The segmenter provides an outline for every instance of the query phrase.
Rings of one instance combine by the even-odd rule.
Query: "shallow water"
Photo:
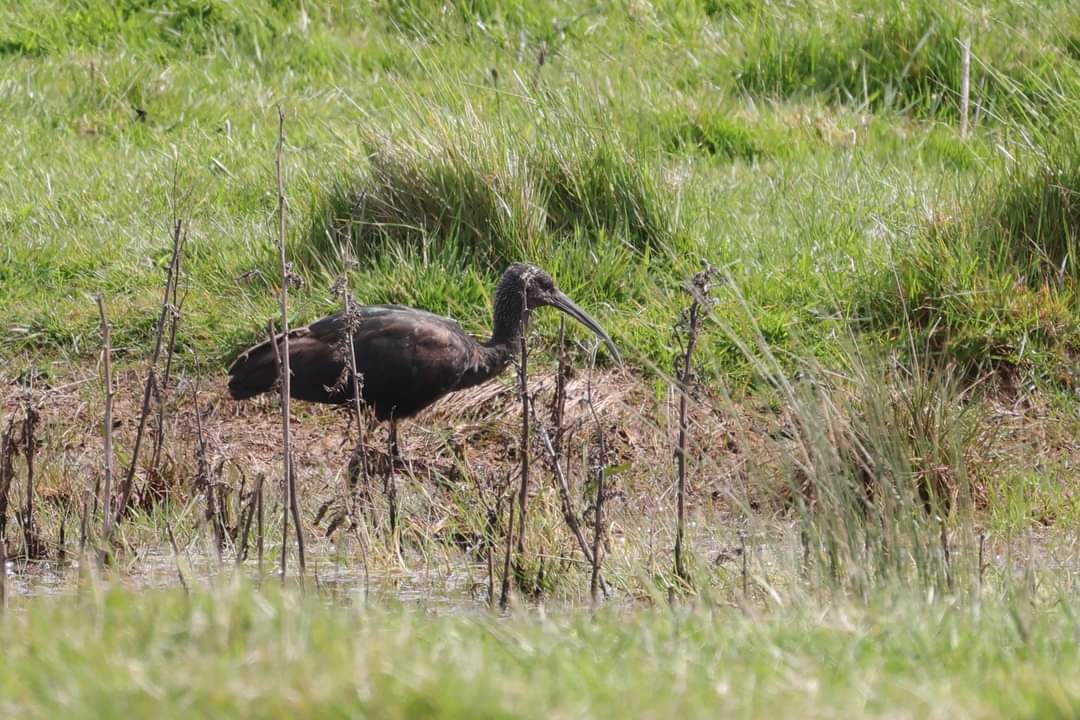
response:
[[[375,601],[416,605],[433,610],[467,610],[487,607],[488,578],[486,566],[458,553],[437,558],[412,555],[401,565],[366,570],[360,557],[326,541],[309,541],[305,586],[315,588],[330,601],[350,605]],[[255,559],[238,567],[228,555],[220,560],[208,553],[193,551],[194,543],[177,559],[168,545],[145,547],[103,571],[93,558],[28,562],[10,558],[5,565],[5,593],[8,599],[76,595],[90,585],[103,585],[138,591],[179,587],[178,564],[186,584],[192,588],[211,588],[241,577],[252,582],[278,582],[278,560],[267,557],[261,577]],[[739,535],[730,529],[698,527],[694,551],[699,559],[717,569],[724,567],[733,579],[743,574],[742,580],[769,594],[796,579],[802,551],[794,525],[774,526]],[[1036,577],[1052,578],[1068,587],[1080,586],[1080,535],[1042,528],[1008,539],[987,536],[981,559],[986,576],[1040,584]],[[954,560],[977,568],[977,545],[954,549]],[[288,581],[298,583],[296,560],[290,557]]]
[[[309,551],[305,584],[316,587],[330,599],[347,604],[362,603],[369,599],[430,606],[467,607],[486,604],[486,570],[483,566],[461,562],[417,569],[365,571],[361,560],[343,558],[330,547],[316,544]],[[103,571],[92,558],[74,558],[66,562],[9,560],[5,566],[6,582],[5,590],[8,598],[76,595],[91,582],[133,590],[149,590],[180,587],[177,562],[168,545],[141,549],[135,556]],[[256,562],[251,560],[238,567],[228,556],[220,561],[205,554],[184,553],[178,562],[188,587],[211,587],[240,577],[253,582],[261,582]],[[261,581],[278,581],[277,564],[266,561]],[[289,566],[289,581],[298,582],[296,564],[294,559]]]

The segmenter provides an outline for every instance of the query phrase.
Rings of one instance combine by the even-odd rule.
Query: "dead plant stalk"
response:
[[[100,294],[96,297],[101,324],[102,348],[102,357],[105,391],[105,400],[103,426],[104,475],[103,524],[103,538],[111,538],[113,518],[112,511],[113,455],[113,412],[114,390],[111,361],[111,325],[108,321],[103,298]]]
[[[519,394],[522,407],[522,417],[520,441],[520,478],[518,524],[516,550],[519,564],[523,562],[525,549],[524,540],[530,467],[529,462],[530,436],[528,383],[527,378],[528,368],[527,323],[523,321],[520,343],[520,361],[518,371]]]
[[[286,206],[283,158],[285,115],[284,109],[278,105],[278,137],[275,160],[277,183],[277,199],[278,231],[277,236],[278,256],[281,275],[280,309],[281,317],[281,339],[280,385],[281,391],[283,471],[285,495],[281,561],[280,568],[282,583],[285,579],[287,568],[287,537],[288,515],[292,513],[297,532],[298,558],[301,576],[306,572],[303,535],[296,494],[292,452],[290,419],[291,381],[288,308],[288,288],[292,273],[286,258]]]
[[[151,405],[151,399],[157,387],[157,367],[163,344],[165,322],[170,312],[172,291],[172,287],[176,280],[183,241],[183,223],[179,219],[174,223],[173,242],[173,251],[166,279],[160,311],[155,332],[155,342],[147,372],[139,421],[129,466],[120,489],[120,498],[115,514],[114,528],[124,517],[132,494],[139,456]],[[106,537],[106,542],[110,541],[112,537]]]
[[[692,358],[700,327],[700,310],[703,303],[707,302],[710,281],[715,271],[711,266],[707,266],[704,270],[696,274],[692,280],[689,290],[692,296],[692,301],[688,311],[687,337],[685,351],[681,358],[681,368],[679,368],[679,431],[676,455],[677,463],[677,521],[674,551],[675,571],[679,579],[687,583],[691,582],[684,556],[686,517],[686,461],[688,438],[688,405],[690,388],[692,377]]]

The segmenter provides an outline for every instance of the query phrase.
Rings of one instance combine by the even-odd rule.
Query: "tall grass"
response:
[[[571,239],[578,233],[614,236],[636,253],[670,242],[669,199],[659,189],[645,158],[635,157],[615,131],[599,127],[599,119],[572,118],[555,102],[545,110],[543,119],[534,124],[483,121],[469,104],[460,115],[446,117],[435,107],[409,119],[405,133],[389,133],[367,128],[362,138],[368,161],[357,177],[341,181],[317,220],[311,237],[316,251],[332,255],[342,242],[350,242],[363,258],[386,250],[387,243],[422,247],[424,256],[446,247],[485,266],[499,268],[518,258],[540,258],[551,254],[551,244]]]
[[[1077,241],[1080,236],[1080,176],[1076,162],[1077,143],[1068,130],[1065,135],[1052,136],[993,181],[986,183],[955,217],[936,219],[926,225],[914,250],[863,291],[859,310],[875,327],[884,328],[895,337],[912,329],[911,343],[925,351],[957,363],[974,375],[995,370],[1018,371],[1020,384],[1031,377],[1054,383],[1070,377],[1067,370],[1079,327],[1076,321]]]
[[[867,0],[858,3],[791,10],[764,10],[755,15],[737,77],[739,85],[749,91],[791,96],[817,92],[837,101],[874,109],[887,109],[927,116],[954,118],[958,115],[961,74],[961,39],[972,37],[976,79],[973,92],[979,113],[995,119],[1018,119],[1041,122],[1055,115],[1057,106],[1073,94],[1080,77],[1056,38],[1028,34],[1016,27],[1008,7],[997,3],[980,12],[958,2]],[[1052,5],[1040,12],[1057,19],[1067,12],[1062,5]],[[784,26],[768,14],[784,15]],[[1020,32],[1023,42],[1014,41]]]

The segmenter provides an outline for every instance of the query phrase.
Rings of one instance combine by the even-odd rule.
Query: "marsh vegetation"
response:
[[[395,2],[14,0],[0,9],[0,551],[4,556],[0,711],[25,717],[207,712],[226,715],[600,717],[631,707],[642,715],[1072,716],[1077,708],[1077,357],[1080,346],[1080,13],[1071,2],[831,0],[791,5],[747,2]],[[272,396],[239,405],[226,397],[224,367],[280,322],[283,285],[293,328],[353,303],[402,303],[452,317],[477,336],[489,335],[493,288],[506,265],[523,259],[541,266],[611,334],[624,359],[618,366],[580,330],[537,312],[522,348],[528,370],[449,397],[401,427],[401,463],[391,460],[386,428],[353,412],[295,403],[288,409],[297,507],[288,515],[280,402]]]

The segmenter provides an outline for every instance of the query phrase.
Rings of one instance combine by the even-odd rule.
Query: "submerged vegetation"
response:
[[[800,4],[739,2],[395,2],[15,0],[0,14],[0,304],[0,555],[8,555],[6,611],[0,621],[0,711],[22,716],[104,716],[159,707],[179,712],[389,716],[605,716],[615,706],[643,714],[1042,716],[1075,714],[1075,524],[1078,520],[1076,358],[1080,348],[1080,15],[1070,2],[831,0]],[[267,582],[283,548],[281,420],[274,400],[234,406],[223,393],[223,367],[279,314],[275,166],[279,106],[287,116],[282,158],[291,326],[337,310],[350,290],[361,303],[397,302],[452,316],[477,335],[488,333],[494,280],[516,259],[540,264],[615,337],[626,365],[619,368],[542,312],[532,319],[527,376],[463,392],[403,427],[403,467],[388,460],[386,430],[301,404],[293,405],[300,526],[310,553],[303,593]],[[133,592],[146,566],[180,589]],[[52,582],[80,600],[34,597]],[[453,615],[421,615],[397,603],[403,599]]]

